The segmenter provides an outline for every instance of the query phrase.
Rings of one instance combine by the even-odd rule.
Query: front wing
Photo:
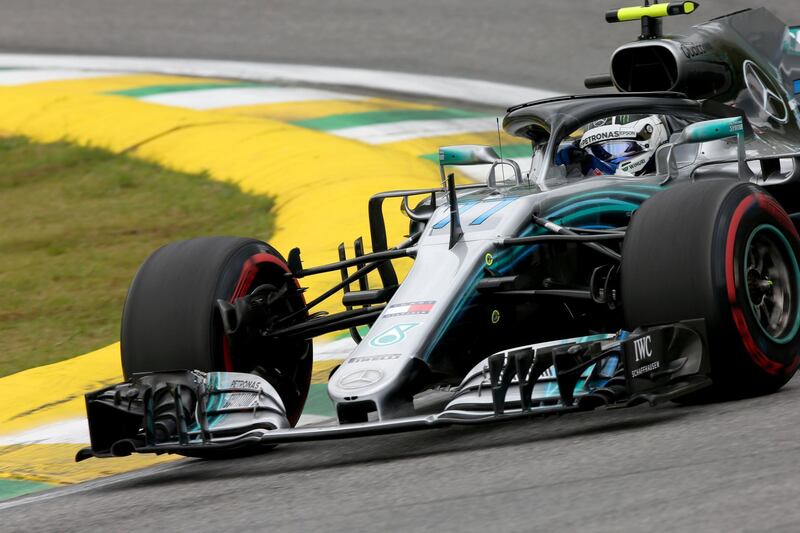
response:
[[[293,442],[354,437],[426,429],[458,424],[478,424],[609,407],[627,407],[647,402],[652,405],[694,392],[711,384],[708,352],[703,319],[613,334],[598,335],[519,347],[495,354],[478,364],[453,392],[444,408],[436,414],[317,427],[291,428],[279,395],[266,380],[251,374],[220,372],[178,371],[134,375],[129,381],[85,395],[92,447],[81,450],[75,459],[79,461],[92,457],[116,457],[139,453],[177,453],[187,455],[207,455]]]

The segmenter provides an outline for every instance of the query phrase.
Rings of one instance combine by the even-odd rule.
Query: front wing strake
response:
[[[207,455],[293,442],[357,437],[470,424],[495,423],[530,417],[589,410],[599,407],[627,407],[647,402],[652,405],[688,394],[710,385],[710,367],[703,319],[615,334],[601,335],[516,348],[491,356],[469,373],[440,414],[328,426],[291,428],[278,393],[265,379],[249,374],[217,372],[178,371],[135,375],[129,381],[85,395],[92,446],[77,453],[77,462],[92,457],[116,457],[139,453]]]

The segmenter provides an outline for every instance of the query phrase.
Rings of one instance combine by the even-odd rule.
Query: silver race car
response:
[[[587,77],[587,88],[614,87],[616,92],[555,98],[512,106],[502,122],[507,133],[529,140],[534,150],[528,171],[486,146],[455,146],[440,148],[441,188],[376,193],[368,204],[371,253],[358,237],[351,258],[340,244],[338,262],[320,266],[304,266],[299,247],[283,256],[264,242],[247,238],[211,237],[172,243],[152,253],[135,275],[124,308],[121,333],[122,362],[126,381],[85,396],[92,443],[76,459],[147,453],[173,453],[206,457],[256,451],[278,443],[346,437],[523,418],[599,408],[756,395],[775,391],[790,379],[800,363],[800,240],[796,224],[800,211],[800,36],[763,8],[736,13],[696,26],[690,36],[663,36],[662,18],[696,10],[694,1],[620,9],[606,15],[609,22],[641,20],[641,37],[613,52],[609,74]],[[357,345],[330,377],[328,389],[338,419],[328,424],[296,428],[310,387],[313,337],[348,329]],[[390,248],[381,207],[388,198],[400,199],[409,221],[409,236]],[[305,299],[303,279],[328,272],[340,273],[341,281],[314,299]],[[486,165],[486,182],[456,187],[452,167]],[[391,261],[411,257],[414,265],[401,283]],[[341,298],[341,313],[315,312],[315,306],[331,298]],[[369,287],[369,274],[380,276],[381,286]]]

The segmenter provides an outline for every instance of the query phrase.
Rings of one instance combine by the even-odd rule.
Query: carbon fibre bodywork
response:
[[[560,225],[594,229],[623,227],[639,204],[661,189],[657,182],[631,182],[612,178],[598,178],[545,192],[528,185],[505,189],[468,191],[458,198],[464,236],[453,249],[448,249],[449,219],[446,206],[436,211],[418,244],[414,265],[406,278],[363,340],[330,379],[328,390],[334,402],[341,405],[372,402],[380,418],[390,418],[394,411],[402,412],[410,398],[407,394],[419,372],[417,365],[424,363],[425,372],[460,377],[478,361],[490,354],[511,346],[553,339],[553,328],[543,331],[520,326],[527,322],[533,325],[542,312],[551,313],[552,301],[520,303],[506,297],[499,298],[476,290],[482,280],[514,275],[531,269],[531,265],[548,261],[542,246],[506,247],[499,243],[503,238],[545,235],[550,231],[531,222],[531,214],[536,213]],[[392,309],[421,301],[433,302],[424,312],[393,314]],[[347,378],[368,370],[373,372],[374,383],[349,383]],[[565,326],[560,333],[569,337],[572,329]],[[582,282],[589,286],[590,270]]]

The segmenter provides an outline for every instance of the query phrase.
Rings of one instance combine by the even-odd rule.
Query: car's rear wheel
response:
[[[297,424],[309,390],[312,365],[312,346],[309,340],[278,340],[231,344],[223,331],[222,322],[216,303],[218,299],[230,302],[249,294],[256,288],[266,286],[277,291],[285,287],[284,295],[270,307],[265,320],[272,320],[296,314],[286,325],[307,319],[307,312],[300,312],[305,302],[283,258],[272,247],[258,240],[232,237],[204,237],[169,244],[154,252],[141,266],[130,287],[123,310],[121,333],[121,347],[123,371],[126,379],[135,373],[184,369],[208,371],[256,372],[269,381],[281,395],[291,425]]]
[[[790,380],[800,363],[800,270],[800,238],[790,218],[776,201],[759,186],[727,179],[710,179],[674,186],[645,202],[632,218],[624,240],[621,274],[621,290],[624,314],[628,327],[644,326],[705,317],[712,365],[713,397],[740,397],[773,392]]]

